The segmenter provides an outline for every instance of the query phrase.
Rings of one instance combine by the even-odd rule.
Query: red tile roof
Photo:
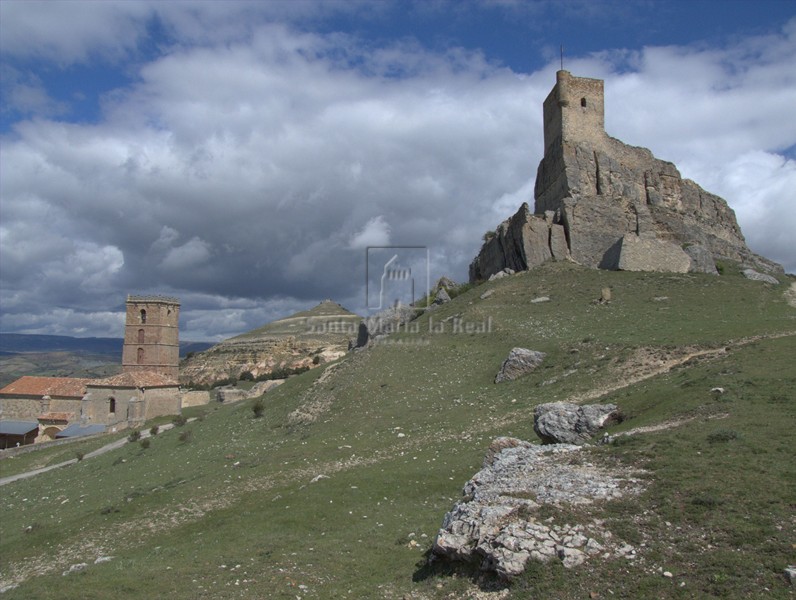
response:
[[[179,384],[172,379],[162,374],[152,371],[133,371],[119,374],[108,378],[103,379],[89,380],[90,387],[106,387],[143,388],[177,386]]]
[[[87,384],[94,380],[82,378],[48,377],[24,376],[0,390],[0,394],[8,396],[30,396],[41,397],[47,395],[52,397],[81,398],[85,393]]]

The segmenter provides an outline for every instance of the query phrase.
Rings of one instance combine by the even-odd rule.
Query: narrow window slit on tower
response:
[[[586,107],[587,105],[587,101],[585,97],[582,97],[581,100],[581,105],[582,107]]]

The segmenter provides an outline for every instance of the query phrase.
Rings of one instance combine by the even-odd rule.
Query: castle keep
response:
[[[550,260],[570,260],[592,268],[647,271],[716,273],[715,260],[733,260],[764,271],[783,271],[781,266],[755,254],[747,247],[734,213],[723,199],[707,192],[692,181],[683,179],[674,164],[655,158],[648,149],[630,146],[606,134],[604,127],[604,85],[602,80],[576,77],[564,70],[557,72],[555,85],[543,104],[545,154],[537,170],[534,213],[524,203],[515,215],[503,222],[486,242],[470,266],[470,281],[483,280],[504,269],[526,270]]]

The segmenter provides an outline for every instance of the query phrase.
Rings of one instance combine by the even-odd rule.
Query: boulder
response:
[[[433,304],[437,306],[448,303],[452,300],[444,287],[440,287],[437,292],[433,301]]]
[[[774,285],[778,285],[779,281],[774,277],[770,275],[761,273],[753,269],[748,268],[741,271],[746,278],[754,281],[758,281]]]
[[[718,273],[712,253],[704,246],[697,244],[687,246],[684,250],[691,260],[690,272],[704,273],[714,275],[718,275]]]
[[[495,383],[514,380],[535,370],[542,362],[546,354],[542,352],[521,348],[513,348],[502,364],[500,370],[495,379]]]
[[[450,290],[457,287],[457,285],[454,281],[447,277],[443,275],[437,282],[434,289],[445,288],[446,290]]]
[[[217,389],[217,400],[222,403],[233,403],[244,399],[248,397],[248,393],[247,390],[225,386]]]
[[[381,311],[363,320],[365,326],[367,331],[367,337],[370,339],[404,330],[406,325],[417,317],[417,311],[413,307],[399,304]],[[361,329],[358,337],[362,336]]]
[[[534,409],[534,430],[540,438],[544,444],[573,444],[580,445],[589,442],[596,432],[610,422],[620,422],[621,414],[615,404],[598,404],[581,406],[576,404],[564,402],[553,402],[539,405]]]
[[[665,272],[686,273],[691,269],[692,262],[691,258],[678,244],[648,236],[639,236],[635,234],[627,234],[622,237],[616,269],[627,271]]]

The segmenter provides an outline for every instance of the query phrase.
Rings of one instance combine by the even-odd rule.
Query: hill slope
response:
[[[180,381],[184,384],[206,385],[228,378],[237,379],[241,373],[249,371],[255,378],[280,370],[289,370],[338,359],[347,351],[349,339],[356,339],[357,324],[362,318],[328,299],[311,309],[299,312],[218,344],[204,352],[190,356],[180,365]]]
[[[416,329],[290,380],[266,396],[264,417],[254,419],[250,402],[229,406],[208,406],[202,420],[156,436],[147,449],[132,443],[117,451],[4,487],[0,518],[0,586],[19,584],[3,598],[400,598],[657,597],[792,597],[781,571],[792,558],[796,472],[792,462],[796,339],[796,311],[783,299],[787,285],[769,286],[729,274],[722,277],[594,271],[553,263],[530,272],[478,286],[415,322]],[[535,404],[556,399],[598,399],[619,404],[628,418],[610,432],[639,431],[612,444],[589,448],[581,459],[608,467],[641,469],[644,491],[635,499],[574,508],[548,506],[539,517],[563,524],[601,518],[609,531],[638,550],[635,559],[598,558],[569,571],[557,563],[532,567],[508,587],[465,569],[425,565],[425,555],[446,511],[459,499],[462,485],[477,471],[492,437],[509,434],[533,441],[532,414]],[[493,380],[502,360],[514,345],[547,352],[543,367],[525,378],[495,386]],[[592,304],[604,286],[613,289],[609,305]],[[82,562],[86,567],[63,578],[61,573]],[[73,455],[76,446],[45,451]],[[6,472],[22,457],[0,462]],[[542,295],[550,302],[530,303]]]

